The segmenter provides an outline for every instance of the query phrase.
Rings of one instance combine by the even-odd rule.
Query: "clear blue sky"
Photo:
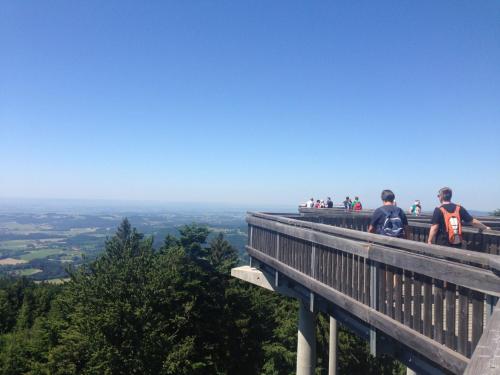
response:
[[[500,207],[500,8],[499,0],[465,1],[128,1],[2,1],[0,6],[0,198],[65,198],[219,202],[293,205],[310,197],[333,195],[338,202],[347,194],[360,196],[368,206],[376,206],[381,189],[393,187],[402,206],[419,197],[427,209],[436,204],[435,193],[443,185],[454,187],[456,200],[471,208],[486,210]]]

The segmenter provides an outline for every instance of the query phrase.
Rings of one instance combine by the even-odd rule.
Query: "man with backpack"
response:
[[[383,202],[383,205],[375,210],[372,216],[368,230],[370,232],[392,237],[409,239],[408,221],[406,215],[402,209],[394,205],[395,195],[391,190],[383,190],[381,194],[381,198]]]
[[[458,248],[462,248],[462,223],[468,223],[482,231],[490,228],[471,216],[465,208],[457,204],[451,202],[452,195],[452,191],[450,187],[445,187],[439,190],[438,195],[441,205],[435,208],[432,219],[428,240],[428,244],[432,244],[436,239],[436,244]]]

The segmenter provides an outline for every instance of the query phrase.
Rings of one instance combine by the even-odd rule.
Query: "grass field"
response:
[[[31,268],[26,268],[28,269],[24,269],[15,271],[15,274],[21,276],[30,276],[40,272],[42,272],[42,270],[41,269]]]
[[[14,222],[3,222],[2,227],[6,229],[11,231],[15,231],[20,234],[26,234],[35,233],[46,230],[50,230],[53,228],[51,225],[45,224],[25,224]]]
[[[18,250],[22,250],[26,249],[28,244],[35,242],[31,240],[8,240],[6,241],[1,241],[0,244],[0,249]]]
[[[3,258],[5,259],[0,259],[0,266],[3,265],[15,265],[20,264],[27,263],[27,261],[13,258]]]
[[[53,255],[60,254],[64,252],[62,249],[56,248],[46,248],[44,249],[39,249],[31,251],[20,256],[20,260],[21,259],[28,261],[35,259],[38,259],[47,257]]]
[[[46,247],[51,244],[61,242],[65,239],[59,238],[46,238],[48,239],[36,240],[12,240],[0,241],[0,249],[13,250],[24,250],[30,248],[28,247],[35,248],[41,248]]]

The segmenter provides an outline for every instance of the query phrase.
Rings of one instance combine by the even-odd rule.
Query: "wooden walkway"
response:
[[[252,213],[247,216],[249,227],[249,240],[247,251],[251,257],[303,286],[319,297],[324,299],[420,355],[445,372],[460,374],[464,372],[471,362],[474,351],[484,334],[486,326],[500,295],[500,259],[498,255],[498,240],[500,233],[493,231],[487,234],[471,233],[475,241],[470,247],[484,246],[483,252],[462,250],[427,244],[421,242],[390,238],[363,232],[367,225],[367,215],[352,215],[340,213],[322,217],[310,215],[280,215]],[[425,241],[424,236],[419,232],[413,236],[416,240]],[[414,228],[422,228],[423,223],[412,224]],[[490,236],[482,239],[476,236]]]

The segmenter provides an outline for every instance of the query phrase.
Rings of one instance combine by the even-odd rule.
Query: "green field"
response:
[[[26,249],[28,244],[35,242],[31,240],[9,240],[7,241],[1,241],[0,244],[0,249],[17,250],[22,250]]]
[[[19,258],[28,261],[35,259],[45,258],[52,255],[61,254],[64,252],[62,249],[56,248],[46,248],[44,249],[39,249],[31,251],[20,256]]]
[[[36,248],[43,248],[51,245],[57,243],[61,242],[65,239],[59,238],[47,238],[40,240],[12,240],[0,241],[0,249],[13,250],[23,250],[31,248],[35,249]]]
[[[28,269],[24,269],[15,271],[15,274],[21,276],[30,276],[40,272],[42,272],[42,270],[41,269],[31,268],[26,268]]]
[[[123,217],[121,213],[87,214],[43,213],[0,213],[0,275],[24,275],[36,280],[63,278],[67,276],[67,267],[71,265],[78,267],[81,263],[96,258],[104,247],[106,239],[111,238]],[[142,213],[130,213],[128,216],[131,223],[147,236],[154,236],[154,247],[162,247],[164,238],[168,235],[178,235],[178,229],[183,225],[198,222],[209,227],[211,233],[209,241],[221,232],[238,250],[241,258],[245,261],[244,247],[246,243],[246,227],[243,213],[209,213],[202,211],[191,213],[176,212]],[[40,268],[42,272],[33,272]],[[34,269],[28,272],[23,269]]]

